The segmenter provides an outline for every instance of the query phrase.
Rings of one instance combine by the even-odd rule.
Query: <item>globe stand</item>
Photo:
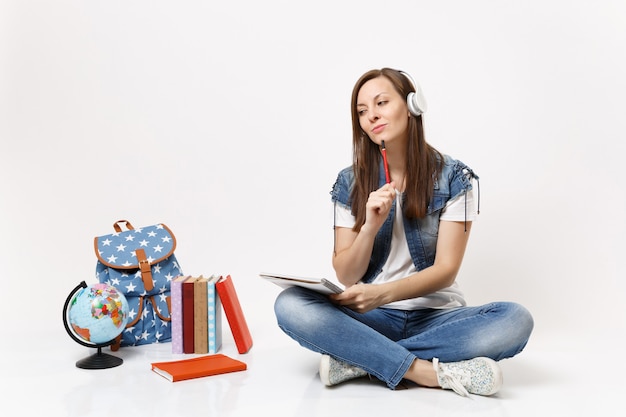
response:
[[[102,352],[102,347],[98,345],[97,349],[97,353],[91,355],[76,362],[76,367],[84,369],[106,369],[115,367],[120,365],[124,362],[121,358]]]
[[[92,348],[97,348],[97,352],[76,362],[76,367],[84,369],[106,369],[115,367],[120,365],[124,362],[121,358],[102,352],[102,347],[108,346],[112,344],[114,340],[105,343],[95,344],[91,344],[84,341],[77,337],[72,330],[68,322],[68,308],[73,295],[82,288],[87,288],[85,281],[83,281],[75,287],[66,299],[63,310],[63,321],[66,331],[73,340],[84,346]]]

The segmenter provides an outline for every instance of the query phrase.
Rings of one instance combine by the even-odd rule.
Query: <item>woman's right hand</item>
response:
[[[370,193],[366,206],[366,217],[365,222],[361,229],[371,230],[372,233],[377,233],[380,228],[386,219],[394,203],[396,196],[395,182],[393,182],[384,185],[377,190]]]
[[[386,184],[379,189],[371,193],[366,204],[366,219],[358,233],[351,228],[339,227],[335,229],[335,247],[333,259],[333,265],[338,279],[346,288],[358,282],[366,271],[370,260],[376,235],[388,216],[396,196],[395,183],[391,182],[390,184]]]

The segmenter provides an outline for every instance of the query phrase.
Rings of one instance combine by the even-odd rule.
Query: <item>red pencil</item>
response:
[[[381,150],[383,158],[384,168],[385,172],[386,182],[388,185],[390,182],[390,178],[387,160],[386,151],[384,140],[382,141],[381,142],[382,148]]]

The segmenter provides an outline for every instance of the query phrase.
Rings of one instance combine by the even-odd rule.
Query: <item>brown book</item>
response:
[[[199,354],[204,354],[208,353],[208,307],[207,286],[208,278],[207,278],[201,276],[194,281],[194,353]]]
[[[253,342],[239,299],[234,286],[232,278],[228,275],[219,279],[215,285],[218,294],[239,353],[242,354],[248,352],[252,346]]]
[[[183,324],[183,353],[194,353],[195,346],[194,343],[194,283],[197,277],[191,277],[183,282],[182,289]]]
[[[165,362],[157,362],[151,364],[153,371],[172,382],[226,373],[246,370],[247,366],[245,363],[231,358],[222,354],[213,354],[187,359]]]

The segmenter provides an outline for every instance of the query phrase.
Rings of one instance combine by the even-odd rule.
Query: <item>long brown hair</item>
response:
[[[399,71],[389,68],[384,68],[369,71],[362,75],[353,88],[351,102],[351,106],[353,137],[353,166],[355,181],[351,196],[352,204],[352,213],[357,220],[353,230],[359,231],[365,221],[365,207],[370,193],[379,188],[379,163],[381,156],[379,146],[370,140],[366,133],[361,129],[357,107],[357,96],[362,86],[369,80],[383,76],[390,80],[397,92],[404,98],[415,89],[408,78]],[[421,115],[410,117],[408,125],[408,143],[406,151],[406,179],[404,213],[407,218],[421,218],[425,216],[433,193],[434,181],[441,171],[443,158],[439,152],[425,141]]]

